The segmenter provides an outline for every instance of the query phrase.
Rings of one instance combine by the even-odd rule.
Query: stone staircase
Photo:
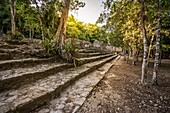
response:
[[[95,48],[86,48],[84,49],[79,49],[77,56],[79,59],[79,65],[76,67],[72,64],[62,60],[57,56],[46,58],[31,58],[33,57],[27,58],[28,57],[15,59],[10,58],[5,60],[1,58],[0,65],[0,113],[73,113],[77,111],[85,101],[87,97],[93,89],[104,76],[105,74],[110,68],[119,58],[116,54],[103,52]],[[1,41],[0,47],[5,51],[9,49],[7,46],[2,46],[4,45]],[[10,42],[10,49],[15,49],[15,46],[20,47],[19,44],[17,46]]]
[[[25,58],[40,57],[45,57],[45,52],[44,50],[39,43],[41,43],[40,41],[36,41],[36,39],[34,42],[30,42],[29,40],[24,41],[12,40],[4,40],[6,41],[0,40],[0,60],[5,60],[20,59]]]

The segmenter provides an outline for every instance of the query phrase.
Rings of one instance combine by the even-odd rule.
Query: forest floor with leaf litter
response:
[[[122,57],[109,71],[106,75],[105,77],[91,93],[86,101],[83,106],[79,109],[78,113],[170,113],[170,60],[162,60],[162,63],[160,67],[160,71],[158,79],[158,86],[148,86],[150,85],[143,86],[140,84],[141,72],[141,62],[137,63],[137,65],[135,66],[125,63],[125,62]],[[153,63],[151,63],[149,68],[148,75],[148,79],[151,79],[152,75],[153,68]]]

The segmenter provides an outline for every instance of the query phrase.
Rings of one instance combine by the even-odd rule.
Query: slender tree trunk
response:
[[[32,30],[30,26],[29,31],[29,37],[31,40],[32,36]]]
[[[137,45],[134,46],[136,47],[132,47],[132,65],[136,65],[136,54],[137,50],[136,52],[137,48]],[[133,37],[135,40],[134,32],[133,33]],[[135,41],[135,42],[136,42],[137,41]]]
[[[132,65],[136,65],[136,55],[135,50],[133,50],[133,54]]]
[[[0,32],[0,36],[4,35],[3,34],[3,27],[2,25]]]
[[[16,1],[14,0],[9,0],[10,7],[11,17],[11,31],[14,36],[15,34],[16,28],[15,21],[16,7]]]
[[[126,55],[126,63],[130,62],[129,61],[130,52],[128,48],[128,51]]]
[[[61,0],[62,3],[64,8],[61,15],[59,22],[59,24],[56,34],[56,45],[62,47],[63,43],[64,45],[64,41],[66,38],[66,29],[68,16],[70,4],[70,0]]]
[[[34,37],[34,28],[32,28],[32,40]]]
[[[126,61],[126,51],[127,50],[123,49],[124,60]]]
[[[158,84],[157,81],[158,71],[159,65],[160,51],[160,36],[161,24],[160,13],[161,15],[160,6],[161,0],[158,0],[158,17],[157,22],[159,23],[157,23],[156,38],[156,46],[155,59],[153,73],[152,81],[153,85],[157,85]]]
[[[148,43],[146,35],[145,22],[145,0],[141,0],[141,24],[142,34],[143,42],[144,50],[143,57],[142,70],[141,83],[144,84],[146,83],[147,75],[147,64],[148,50]]]
[[[132,57],[133,55],[133,50],[129,45],[130,55],[129,57]]]
[[[136,60],[138,63],[139,60],[140,48],[137,48],[137,51]]]
[[[161,65],[162,57],[162,51],[160,46],[160,54],[159,61],[159,65]]]
[[[39,18],[40,24],[41,32],[43,43],[45,41],[44,30],[42,20],[39,14]]]
[[[136,65],[137,59],[137,53],[138,55],[137,50],[136,46],[133,50],[133,56],[132,65]]]
[[[153,45],[152,42],[153,44],[154,35],[153,35],[150,42],[148,54],[147,61],[147,66],[149,63],[149,59],[150,53]]]

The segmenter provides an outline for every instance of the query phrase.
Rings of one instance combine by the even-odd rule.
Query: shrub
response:
[[[55,53],[56,52],[56,48],[53,47],[55,43],[56,42],[52,39],[45,38],[43,42],[42,43],[43,48],[45,48],[46,52],[49,53]]]

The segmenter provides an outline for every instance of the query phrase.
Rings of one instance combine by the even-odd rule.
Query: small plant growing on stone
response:
[[[56,52],[56,48],[53,47],[53,46],[55,42],[53,39],[51,39],[45,38],[43,42],[42,43],[43,49],[44,47],[47,53],[52,53]]]
[[[74,40],[70,39],[69,39],[67,40],[66,40],[63,46],[62,55],[63,57],[67,59],[68,62],[73,62],[75,67],[76,67],[77,63],[78,60],[79,62],[79,59],[75,57],[77,50],[77,48]]]

